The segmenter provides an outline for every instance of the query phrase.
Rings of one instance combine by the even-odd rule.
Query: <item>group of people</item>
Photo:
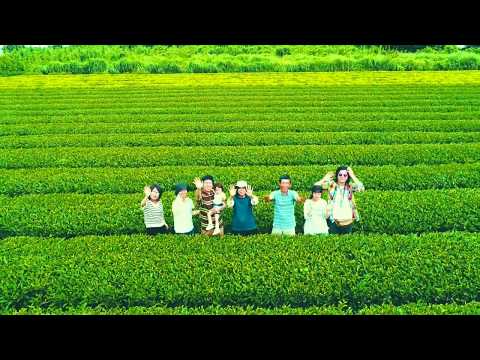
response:
[[[358,179],[351,168],[346,166],[339,166],[335,172],[329,172],[320,180],[313,185],[308,199],[302,198],[296,191],[291,189],[292,181],[288,175],[281,176],[279,180],[279,188],[263,198],[264,202],[274,202],[274,212],[272,234],[283,235],[295,235],[296,221],[294,212],[296,203],[304,204],[304,234],[314,235],[319,234],[342,234],[351,233],[354,222],[359,220],[354,197],[354,193],[358,191],[364,191],[364,186]],[[221,213],[228,207],[233,209],[231,232],[238,235],[251,235],[258,232],[253,207],[259,203],[258,197],[253,194],[253,188],[242,179],[228,189],[229,195],[227,199],[222,183],[214,182],[213,176],[207,175],[202,178],[195,178],[193,182],[196,188],[195,193],[195,199],[199,210],[188,196],[187,184],[182,183],[175,185],[175,198],[172,204],[172,211],[174,223],[173,232],[177,234],[193,235],[195,231],[192,216],[200,215],[201,234],[210,236],[217,235],[224,236],[224,226]],[[161,198],[163,190],[158,184],[144,187],[145,198],[141,201],[147,233],[152,235],[172,232],[164,217],[164,210]],[[328,195],[328,202],[321,197],[325,191]]]

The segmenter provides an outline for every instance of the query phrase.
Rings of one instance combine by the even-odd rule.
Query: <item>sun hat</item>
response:
[[[237,188],[246,188],[247,186],[247,182],[242,180],[239,181],[238,180],[235,186]]]

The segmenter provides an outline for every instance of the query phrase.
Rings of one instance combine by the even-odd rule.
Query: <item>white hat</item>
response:
[[[238,180],[235,186],[238,188],[246,188],[247,186],[247,182],[242,180],[239,181]]]

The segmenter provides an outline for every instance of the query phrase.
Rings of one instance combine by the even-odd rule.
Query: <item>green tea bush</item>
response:
[[[279,175],[290,174],[295,190],[309,191],[312,185],[329,171],[333,171],[337,165],[327,165],[231,166],[233,167],[211,166],[175,166],[124,168],[49,168],[27,169],[0,169],[2,183],[0,194],[14,196],[25,194],[71,193],[102,194],[118,194],[137,193],[145,184],[158,182],[167,189],[173,191],[176,183],[187,182],[190,190],[195,190],[192,182],[194,178],[203,174],[212,174],[224,184],[232,184],[242,179],[250,183],[256,190],[267,191],[276,188]],[[355,166],[355,172],[368,190],[396,190],[400,191],[459,188],[480,188],[480,178],[469,176],[480,171],[480,163],[464,164],[454,164],[402,166],[389,165],[379,166]]]
[[[4,280],[0,284],[0,308],[3,312],[30,307],[46,309],[91,308],[116,309],[123,307],[197,307],[300,308],[337,306],[337,310],[392,313],[392,307],[404,306],[404,311],[412,312],[425,306],[410,304],[459,304],[479,301],[480,273],[479,234],[454,233],[426,234],[418,236],[355,235],[325,238],[320,236],[288,238],[263,235],[245,238],[227,235],[222,239],[200,237],[162,236],[151,238],[145,236],[83,237],[69,239],[17,237],[0,241],[0,271]]]
[[[153,156],[156,165],[183,165],[234,166],[257,165],[321,165],[346,163],[353,165],[396,165],[441,164],[450,163],[452,158],[458,163],[471,163],[480,161],[480,143],[467,143],[463,144],[431,144],[359,145],[280,145],[259,147],[246,145],[241,147],[226,146],[188,146],[126,147],[81,147],[14,149],[0,149],[0,168],[10,169],[48,167],[138,167],[151,166]],[[238,156],[244,153],[248,156]]]
[[[92,195],[74,194],[29,195],[13,197],[4,196],[0,197],[0,225],[6,232],[18,235],[47,236],[70,236],[93,234],[127,234],[144,232],[143,213],[139,204],[143,197],[140,190],[138,194],[96,194]],[[450,189],[444,190],[398,191],[368,191],[355,195],[361,218],[353,230],[368,233],[403,234],[453,230],[464,231],[480,231],[480,194],[477,189]],[[270,232],[273,221],[273,205],[262,201],[254,208],[258,227],[261,232]],[[171,205],[173,200],[173,192],[166,192],[162,198],[167,223],[172,225]],[[296,205],[297,232],[303,232],[303,205]],[[226,232],[230,230],[232,212],[229,208],[223,215],[226,226]],[[272,186],[271,190],[256,193],[260,197],[268,194],[276,188]],[[468,213],[464,208],[465,201],[470,204]],[[309,196],[307,192],[301,191],[302,196]],[[198,229],[198,218],[194,219]]]

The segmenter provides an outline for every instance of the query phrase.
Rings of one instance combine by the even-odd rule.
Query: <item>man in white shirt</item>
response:
[[[192,218],[193,215],[196,215],[200,212],[197,210],[194,211],[194,205],[192,200],[188,196],[187,184],[176,184],[175,193],[176,197],[172,204],[172,212],[174,220],[174,230],[176,234],[194,235],[194,228]]]

